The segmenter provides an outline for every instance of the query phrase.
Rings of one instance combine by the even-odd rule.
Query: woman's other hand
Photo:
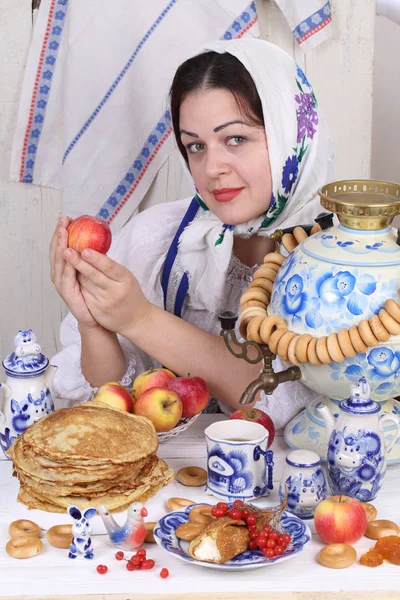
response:
[[[87,305],[84,297],[77,277],[78,273],[72,264],[65,260],[63,255],[67,248],[68,240],[68,234],[67,229],[68,225],[71,220],[67,217],[61,217],[58,222],[56,229],[52,237],[49,253],[49,257],[51,273],[51,279],[58,293],[61,297],[74,317],[76,318],[80,327],[91,328],[99,325],[92,315]]]
[[[124,335],[124,332],[132,332],[136,324],[149,317],[152,305],[145,297],[137,280],[129,270],[105,255],[90,249],[85,249],[81,254],[70,248],[64,250],[63,256],[68,266],[78,272],[77,279],[80,286],[81,293],[91,314],[96,321],[106,329]]]

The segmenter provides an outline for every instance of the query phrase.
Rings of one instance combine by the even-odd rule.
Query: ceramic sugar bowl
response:
[[[14,340],[15,351],[6,357],[2,363],[7,376],[6,383],[0,383],[1,393],[0,397],[0,445],[6,457],[9,458],[5,453],[17,436],[21,434],[34,422],[43,416],[54,411],[54,406],[52,390],[52,382],[56,367],[49,365],[49,361],[41,352],[41,347],[37,344],[35,334],[30,330],[19,330]]]
[[[319,455],[312,451],[300,449],[289,453],[286,458],[286,464],[282,476],[279,489],[279,496],[282,503],[285,494],[286,486],[288,486],[288,510],[302,519],[309,519],[313,518],[314,511],[318,503],[328,496],[326,481],[321,465],[321,461]]]
[[[339,403],[339,414],[336,419],[327,406],[322,406],[318,409],[325,423],[328,440],[327,468],[329,484],[333,494],[343,494],[356,498],[361,501],[370,501],[374,499],[381,488],[386,470],[386,457],[391,451],[400,436],[400,422],[397,415],[382,413],[380,405],[370,398],[370,386],[363,376],[351,389],[351,397]],[[384,424],[390,420],[395,427],[395,431],[390,442],[386,441],[383,432]]]

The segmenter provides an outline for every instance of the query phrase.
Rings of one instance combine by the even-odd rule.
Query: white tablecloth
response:
[[[316,563],[316,556],[322,545],[315,533],[303,551],[289,560],[260,569],[230,573],[186,564],[170,555],[154,544],[146,545],[148,556],[156,561],[156,567],[150,571],[126,571],[125,562],[117,562],[114,557],[115,551],[106,534],[94,536],[94,561],[73,561],[68,558],[68,551],[55,549],[44,540],[44,551],[33,559],[19,560],[10,558],[3,549],[8,539],[8,525],[13,519],[29,517],[42,525],[68,522],[68,517],[26,510],[23,505],[15,503],[19,482],[11,476],[11,462],[0,460],[0,597],[36,596],[43,600],[60,596],[75,598],[98,594],[95,600],[103,600],[110,595],[121,600],[168,598],[175,600],[186,598],[191,600],[220,598],[226,600],[266,599],[293,600],[324,600],[333,597],[327,592],[336,592],[335,597],[348,600],[375,598],[381,600],[400,598],[399,585],[400,567],[386,563],[375,569],[363,567],[356,563],[349,568],[338,571],[325,568]],[[187,465],[206,466],[203,430],[213,420],[226,418],[221,415],[201,415],[187,431],[160,446],[158,453],[175,470]],[[389,467],[382,490],[374,503],[378,511],[378,518],[389,519],[399,522],[399,465]],[[171,496],[185,497],[198,501],[214,501],[200,488],[187,488],[173,481],[148,502],[148,520],[156,520],[165,514],[164,501]],[[278,503],[277,490],[288,448],[278,433],[272,447],[275,454],[274,492],[261,505],[273,505]],[[373,545],[373,541],[364,538],[355,545],[358,557]],[[99,575],[96,571],[97,564],[106,564],[109,569],[107,574]],[[158,574],[164,566],[170,570],[170,577],[164,581]],[[124,516],[116,514],[116,520],[122,522]],[[313,522],[308,521],[313,532]]]

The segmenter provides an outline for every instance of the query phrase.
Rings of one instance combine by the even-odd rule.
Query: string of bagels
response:
[[[262,344],[267,344],[272,353],[294,365],[309,364],[317,366],[335,362],[339,363],[348,358],[353,358],[357,353],[362,354],[379,343],[388,341],[391,335],[400,335],[400,305],[393,299],[388,299],[379,314],[363,320],[349,328],[344,328],[327,336],[315,337],[308,333],[298,334],[288,329],[284,320],[278,316],[268,315],[268,308],[276,276],[286,257],[281,254],[278,242],[277,249],[265,256],[262,266],[255,271],[252,281],[240,300],[241,307],[239,332],[244,339]],[[281,243],[289,254],[309,235],[302,227],[296,227],[292,233],[287,233],[282,236]],[[315,224],[310,231],[311,235],[321,230],[320,224]]]

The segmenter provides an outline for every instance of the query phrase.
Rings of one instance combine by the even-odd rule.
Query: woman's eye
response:
[[[191,153],[195,153],[199,152],[204,149],[204,145],[205,144],[193,142],[195,143],[191,143],[186,146],[187,150]]]
[[[227,140],[227,145],[234,146],[236,146],[241,144],[247,139],[242,136],[233,136]]]

